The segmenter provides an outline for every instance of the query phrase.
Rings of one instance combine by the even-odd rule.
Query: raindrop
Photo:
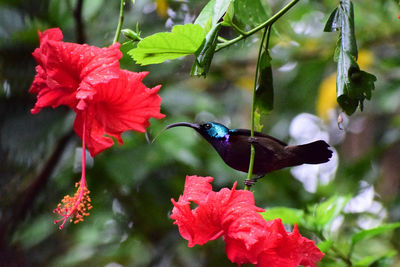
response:
[[[112,209],[114,213],[114,214],[119,215],[125,215],[125,212],[123,207],[120,202],[117,198],[114,198],[113,200]]]
[[[3,85],[3,92],[6,98],[9,98],[11,95],[11,89],[10,85],[7,80],[4,80]]]

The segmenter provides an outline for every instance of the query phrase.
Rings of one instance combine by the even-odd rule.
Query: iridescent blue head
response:
[[[203,136],[203,133],[209,137],[214,139],[226,138],[229,133],[229,129],[223,125],[218,123],[212,122],[207,122],[199,125],[200,129],[199,131]]]
[[[176,123],[168,125],[165,129],[168,129],[173,127],[182,126],[193,128],[205,138],[208,140],[223,139],[225,139],[224,140],[229,138],[229,129],[223,125],[219,123],[213,122],[207,122],[200,124],[196,124],[184,122],[178,122],[180,123]]]

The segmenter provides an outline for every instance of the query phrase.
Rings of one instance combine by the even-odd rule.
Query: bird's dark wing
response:
[[[255,149],[255,159],[253,173],[259,175],[263,175],[274,170],[280,169],[285,166],[286,162],[285,156],[286,156],[285,150],[286,144],[279,140],[270,136],[259,133],[255,133],[254,140],[250,140],[250,131],[242,129],[235,130],[229,133],[229,141],[230,145],[229,150],[225,158],[226,163],[233,168],[242,171],[247,172],[249,164],[251,143],[253,144]]]
[[[233,129],[229,130],[230,135],[234,136],[237,135],[247,136],[250,137],[251,135],[251,131],[247,129]],[[286,146],[288,145],[284,142],[276,138],[269,135],[258,132],[254,132],[254,136],[257,137],[263,137],[274,141],[282,145],[282,146]]]

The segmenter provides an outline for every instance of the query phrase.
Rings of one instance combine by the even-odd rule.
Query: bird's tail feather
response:
[[[310,143],[296,146],[292,146],[288,147],[289,151],[295,155],[293,158],[292,166],[303,164],[318,164],[328,162],[331,157],[333,152],[328,148],[330,147],[324,140],[321,140]]]

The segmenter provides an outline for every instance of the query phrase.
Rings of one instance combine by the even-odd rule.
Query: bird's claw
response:
[[[249,180],[245,180],[244,183],[246,186],[250,187],[256,183],[258,181],[255,179],[251,179]]]
[[[245,185],[250,187],[255,184],[258,180],[259,179],[263,178],[266,175],[264,174],[262,175],[260,175],[252,179],[246,179],[244,182]]]
[[[257,138],[255,137],[250,137],[249,136],[248,141],[250,144],[254,144],[258,143]]]

